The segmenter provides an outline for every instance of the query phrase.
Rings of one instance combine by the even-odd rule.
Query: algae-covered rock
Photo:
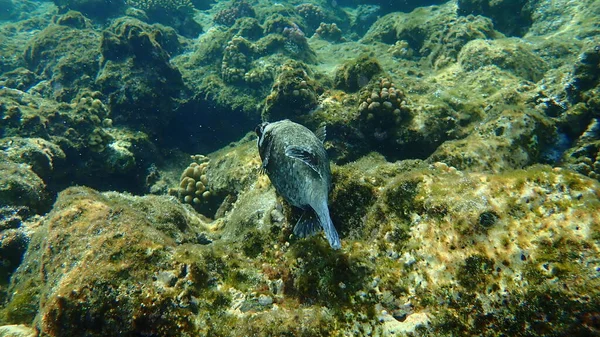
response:
[[[39,80],[34,72],[22,67],[20,67],[10,71],[8,71],[1,75],[0,80],[0,85],[10,88],[17,89],[23,91],[28,90],[32,85],[36,84]]]
[[[24,325],[7,325],[3,326],[0,326],[0,336],[5,337],[35,337],[37,333],[34,329]]]
[[[0,176],[0,204],[7,206],[24,206],[36,211],[43,211],[47,209],[51,202],[51,200],[46,190],[46,185],[42,179],[32,171],[30,166],[26,164],[15,163],[9,160],[7,155],[0,153],[0,169],[2,173]]]
[[[360,55],[359,57],[349,62],[344,63],[336,72],[334,83],[337,88],[343,89],[352,92],[356,91],[367,85],[373,78],[383,72],[381,66],[377,60],[367,55]]]
[[[289,235],[296,220],[285,204],[282,209],[272,187],[258,175],[259,164],[253,139],[249,139],[212,156],[207,171],[217,189],[235,191],[227,209],[211,222],[169,197],[136,197],[115,193],[99,193],[85,188],[71,188],[61,193],[53,209],[33,235],[30,247],[10,286],[8,303],[1,316],[3,324],[32,323],[46,335],[78,334],[105,335],[123,331],[177,335],[213,334],[217,336],[281,334],[284,328],[300,335],[364,334],[367,330],[379,334],[412,335],[498,333],[518,332],[534,322],[541,330],[552,329],[566,334],[591,332],[593,327],[576,323],[594,313],[598,297],[596,271],[589,267],[600,253],[594,242],[600,219],[592,210],[600,206],[598,182],[569,171],[540,166],[498,174],[466,173],[442,163],[427,165],[420,161],[388,163],[381,156],[371,155],[344,167],[335,168],[331,205],[332,219],[342,235],[342,251],[331,251],[323,237],[298,239]],[[550,315],[558,309],[561,314],[539,323],[538,314]],[[536,312],[521,309],[529,305],[535,306]],[[161,312],[156,320],[144,319]],[[299,316],[307,324],[297,325]],[[507,321],[496,321],[499,314]],[[94,324],[99,320],[112,324]]]
[[[89,26],[82,27],[74,26],[68,21],[59,20],[60,24],[50,24],[37,34],[27,45],[23,57],[29,69],[41,78],[49,81],[40,85],[36,90],[42,92],[46,97],[68,102],[77,96],[80,92],[92,87],[99,68],[98,59],[100,55],[100,35]],[[71,12],[64,15],[70,16]]]
[[[145,11],[143,13],[147,15],[147,20],[152,23],[157,22],[175,28],[179,34],[191,38],[196,38],[202,31],[202,26],[194,20],[194,9],[195,11],[194,1],[186,0],[160,0],[156,1],[150,0],[126,0],[127,5],[131,6],[137,9]]]
[[[113,126],[108,114],[107,106],[100,100],[101,94],[97,92],[86,92],[69,104],[56,102],[34,95],[11,89],[0,89],[4,101],[0,103],[1,124],[4,138],[1,148],[16,161],[29,164],[38,175],[54,188],[76,182],[90,186],[128,186],[138,190],[143,190],[144,177],[140,175],[149,158],[156,158],[156,149],[145,133]]]
[[[108,104],[111,110],[114,122],[141,127],[151,133],[160,132],[170,120],[178,99],[182,94],[184,90],[181,74],[169,61],[169,55],[159,42],[162,35],[160,31],[131,18],[118,19],[104,32],[101,43],[102,58],[100,70],[94,82],[100,87],[102,92],[108,97]]]
[[[497,172],[525,167],[540,161],[544,150],[555,140],[555,130],[551,122],[546,118],[532,111],[524,111],[508,109],[503,111],[500,115],[481,126],[478,131],[471,134],[464,139],[445,142],[433,153],[429,160],[443,162],[460,169],[479,171],[488,171]]]
[[[572,147],[565,151],[561,159],[563,166],[595,179],[600,180],[600,120],[596,118],[591,120],[591,121],[585,130],[574,143]]]
[[[28,164],[35,173],[43,179],[49,178],[53,175],[60,176],[61,172],[64,168],[65,154],[61,148],[55,144],[40,138],[7,137],[0,139],[0,150],[3,150],[9,160],[14,162]]]
[[[139,198],[115,194],[102,195],[86,188],[74,188],[61,193],[53,210],[32,238],[32,249],[28,251],[17,279],[31,278],[28,282],[13,285],[7,308],[2,314],[2,321],[18,318],[23,323],[32,323],[33,316],[37,316],[37,328],[47,336],[90,334],[100,336],[120,332],[137,333],[157,333],[163,335],[188,335],[182,329],[192,323],[194,297],[201,296],[191,289],[204,282],[194,271],[194,267],[171,260],[172,256],[182,253],[173,249],[177,243],[194,243],[203,229],[203,223],[190,212],[169,198],[153,197]],[[39,298],[43,303],[38,312],[23,312]],[[22,307],[18,306],[20,294],[29,294],[29,303]],[[43,248],[49,246],[68,254],[54,254]],[[148,320],[149,316],[158,314],[163,318]]]
[[[54,0],[55,5],[63,11],[72,10],[79,11],[89,16],[103,20],[118,13],[124,9],[124,1],[98,0]]]
[[[403,13],[392,13],[382,17],[375,23],[365,35],[362,41],[367,42],[379,41],[393,46],[398,41],[407,41],[410,48],[415,51],[417,57],[426,57],[435,68],[442,68],[454,62],[463,46],[473,39],[493,39],[503,35],[494,30],[493,23],[486,17],[469,15],[465,17],[458,16],[451,2],[444,5],[418,8],[409,14]]]
[[[536,82],[542,79],[547,68],[546,63],[538,56],[531,51],[529,46],[515,39],[481,40],[477,39],[470,42],[465,45],[458,56],[458,61],[465,70],[475,70],[487,66],[496,66],[504,70],[510,71],[515,75],[530,81]]]
[[[499,31],[507,35],[516,36],[523,36],[532,24],[531,9],[527,0],[458,0],[458,12],[462,15],[467,15],[471,14],[487,16],[493,19],[494,25]],[[510,12],[512,15],[505,15]]]
[[[267,96],[262,116],[263,121],[275,121],[288,118],[293,120],[303,115],[309,114],[311,110],[317,106],[318,100],[318,96],[322,93],[323,89],[310,73],[308,67],[301,62],[290,61],[280,67],[278,76],[273,86],[271,93]]]

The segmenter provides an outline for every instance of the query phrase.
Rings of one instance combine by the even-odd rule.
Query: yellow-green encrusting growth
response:
[[[180,178],[179,195],[184,202],[190,204],[195,207],[198,207],[211,196],[211,192],[208,189],[208,185],[207,170],[210,159],[202,155],[195,155],[191,157],[194,161],[185,169]]]

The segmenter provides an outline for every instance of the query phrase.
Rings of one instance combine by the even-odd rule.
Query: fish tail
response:
[[[308,207],[304,212],[298,221],[293,230],[294,235],[302,238],[310,236],[316,233],[319,229],[320,223],[313,209]]]
[[[320,224],[324,231],[327,239],[330,245],[334,249],[341,249],[341,242],[338,234],[331,220],[328,208],[325,203],[323,207],[312,208],[314,209]]]

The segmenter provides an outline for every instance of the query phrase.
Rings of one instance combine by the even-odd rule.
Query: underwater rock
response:
[[[288,61],[280,67],[277,78],[272,88],[271,93],[267,96],[262,116],[262,121],[276,121],[288,118],[292,120],[298,120],[299,117],[310,114],[310,111],[316,107],[318,103],[318,97],[324,90],[317,81],[313,79],[309,72],[309,68],[301,62],[293,61]]]
[[[182,35],[191,38],[196,38],[202,31],[202,26],[194,20],[194,11],[195,7],[193,1],[187,0],[126,0],[127,5],[143,11],[150,23],[157,22],[174,28]]]
[[[40,138],[7,137],[0,139],[0,150],[4,151],[8,159],[14,162],[28,164],[35,173],[44,180],[52,179],[52,176],[60,176],[65,164],[65,154],[61,148],[55,144]]]
[[[47,80],[34,90],[49,98],[68,102],[84,91],[94,86],[94,80],[99,69],[98,58],[100,54],[99,45],[101,36],[88,25],[84,29],[74,28],[69,25],[51,24],[36,34],[32,40],[28,43],[23,56],[28,68],[37,75],[39,80]],[[71,16],[73,12],[69,12],[63,16]]]
[[[567,92],[575,99],[580,99],[582,93],[599,85],[600,81],[600,43],[593,41],[585,45],[576,62],[573,66],[571,73],[571,79],[567,85]]]
[[[23,284],[13,282],[6,312],[1,310],[0,320],[18,320],[22,323],[31,324],[36,316],[36,327],[45,335],[52,336],[85,334],[103,336],[119,333],[156,333],[166,336],[187,336],[194,314],[193,303],[197,297],[203,302],[202,293],[208,295],[203,271],[210,267],[186,260],[186,250],[177,249],[177,242],[194,242],[205,224],[170,197],[135,197],[110,193],[104,195],[86,188],[72,188],[61,193],[53,210],[32,237],[32,249],[26,254],[23,266],[15,280],[24,280]],[[28,311],[37,301],[43,301],[39,310]],[[55,254],[60,250],[67,254]],[[166,280],[165,274],[173,275]],[[53,247],[50,251],[42,247]]]
[[[128,186],[128,188],[141,189],[144,183],[138,172],[145,169],[141,165],[148,165],[148,159],[156,156],[156,149],[145,133],[112,126],[106,105],[101,101],[102,95],[98,92],[86,92],[69,104],[59,103],[13,89],[0,89],[0,94],[5,99],[0,105],[0,122],[5,140],[1,141],[3,149],[17,161],[32,165],[33,170],[48,184],[54,187],[74,183],[85,184],[89,186]]]
[[[376,59],[365,54],[363,54],[356,58],[341,65],[341,67],[336,70],[334,83],[335,87],[352,92],[356,91],[366,86],[372,79],[383,71],[382,67]]]
[[[25,231],[20,229],[9,229],[5,230],[0,230],[0,285],[8,284],[11,276],[20,264],[28,245],[29,239]]]
[[[215,23],[227,26],[233,26],[236,21],[237,20],[244,17],[255,17],[256,14],[253,8],[247,1],[243,0],[233,0],[230,5],[230,7],[224,9],[216,13],[213,19]]]
[[[16,163],[9,160],[6,154],[0,152],[0,169],[3,173],[0,177],[0,204],[13,207],[24,206],[29,208],[37,212],[44,212],[50,205],[51,199],[46,190],[46,185],[42,179],[32,171],[30,166],[26,164]]]
[[[190,336],[212,331],[218,336],[236,336],[251,333],[263,336],[292,331],[314,336],[372,331],[412,331],[417,336],[454,333],[465,335],[488,332],[522,331],[533,323],[542,331],[554,330],[565,334],[588,333],[595,327],[578,323],[594,312],[600,289],[593,264],[600,252],[593,243],[600,221],[594,210],[600,206],[598,182],[569,171],[540,166],[497,174],[463,172],[443,163],[425,164],[419,161],[387,162],[379,155],[366,156],[355,163],[333,170],[332,217],[338,221],[346,243],[341,252],[332,252],[320,237],[301,240],[288,236],[295,221],[285,208],[278,208],[273,188],[258,173],[259,162],[253,137],[211,156],[210,172],[218,189],[238,190],[237,198],[220,218],[210,223],[170,197],[137,197],[112,192],[103,194],[84,188],[71,188],[61,193],[53,209],[33,235],[30,247],[10,286],[8,304],[0,313],[1,322],[33,324],[46,335],[78,334],[83,329],[92,336],[123,332]],[[538,321],[539,313],[552,318]],[[497,314],[507,320],[499,323]],[[297,325],[299,317],[307,324]]]
[[[86,16],[96,18],[100,20],[104,20],[121,12],[124,8],[124,1],[100,0],[53,0],[54,4],[58,7],[60,11],[65,12],[69,10],[75,10],[84,13]]]
[[[490,39],[501,37],[500,33],[496,32],[490,19],[480,16],[471,15],[464,17],[457,16],[454,8],[449,2],[445,5],[419,8],[410,13],[393,13],[382,17],[374,23],[370,30],[366,33],[362,41],[367,42],[379,41],[393,46],[398,41],[404,40],[408,42],[408,47],[415,51],[417,58],[426,57],[437,70],[454,63],[463,46],[473,39]]]
[[[24,325],[18,324],[20,325],[8,325],[0,326],[0,336],[5,337],[35,337],[38,333],[34,329]]]
[[[39,82],[39,80],[34,72],[22,67],[20,67],[10,71],[6,72],[0,76],[0,85],[4,86],[8,88],[16,89],[22,91],[26,91],[34,85]]]
[[[492,19],[496,29],[504,34],[511,36],[524,36],[532,23],[530,2],[536,3],[536,1],[520,0],[458,0],[458,13],[461,15],[482,15]],[[510,12],[512,15],[505,15]]]
[[[26,67],[26,63],[23,58],[23,54],[28,44],[35,36],[30,30],[43,30],[52,22],[50,17],[40,17],[39,13],[35,13],[35,8],[43,7],[31,2],[20,2],[20,4],[34,4],[34,8],[25,8],[18,12],[25,17],[34,16],[32,18],[12,23],[7,21],[0,26],[0,55],[2,58],[2,62],[0,62],[0,74],[5,72],[14,71],[20,67]]]
[[[356,14],[354,18],[351,23],[351,29],[355,32],[360,36],[363,36],[377,19],[381,16],[381,6],[373,5],[359,4],[356,9]]]
[[[564,152],[561,159],[561,166],[568,168],[597,180],[600,180],[600,119],[594,117],[585,130],[574,143],[574,146]]]
[[[527,38],[538,36],[544,36],[561,40],[575,39],[579,41],[583,41],[598,34],[598,28],[596,24],[597,18],[600,13],[600,3],[593,0],[572,1],[566,0],[561,0],[549,1],[538,0],[534,1],[529,1],[526,7],[531,14],[532,24],[525,36]]]
[[[71,27],[77,29],[81,29],[92,28],[92,24],[89,19],[88,19],[81,13],[77,11],[71,10],[56,19],[56,24],[63,26]]]
[[[466,70],[472,71],[487,66],[496,66],[502,69],[510,72],[529,81],[536,82],[542,79],[548,67],[544,61],[538,56],[533,53],[528,45],[517,39],[508,39],[486,40],[477,39],[466,44],[458,56],[458,60],[461,66]]]
[[[329,24],[325,23],[321,23],[315,32],[315,35],[321,38],[331,42],[339,42],[343,40],[342,32],[335,23]]]
[[[474,132],[464,139],[449,141],[442,144],[431,156],[427,161],[434,162],[440,161],[462,170],[501,172],[508,170],[523,168],[539,161],[544,149],[551,145],[554,140],[555,130],[550,120],[534,111],[526,111],[507,109],[499,115],[482,125]]]
[[[101,45],[102,57],[100,71],[95,79],[95,83],[107,97],[112,119],[117,124],[124,124],[140,128],[151,134],[161,133],[172,117],[178,100],[184,92],[184,87],[180,72],[169,62],[170,56],[156,39],[162,35],[160,31],[137,20],[129,18],[117,19],[103,34]]]

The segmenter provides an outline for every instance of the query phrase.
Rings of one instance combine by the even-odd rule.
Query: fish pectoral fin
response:
[[[268,142],[265,147],[265,150],[260,153],[262,158],[261,169],[261,173],[266,173],[266,169],[269,161],[271,151],[272,143],[273,142]]]
[[[326,138],[326,127],[327,126],[323,125],[316,130],[315,134],[318,139],[323,143],[325,142]]]
[[[319,169],[319,161],[317,157],[313,153],[306,149],[302,147],[298,146],[289,146],[285,148],[285,155],[289,157],[297,159],[303,162],[311,168],[323,179],[323,176]]]
[[[293,234],[301,238],[307,237],[315,234],[320,228],[320,224],[317,216],[312,209],[308,209],[303,213],[298,221],[295,226],[293,230]]]

